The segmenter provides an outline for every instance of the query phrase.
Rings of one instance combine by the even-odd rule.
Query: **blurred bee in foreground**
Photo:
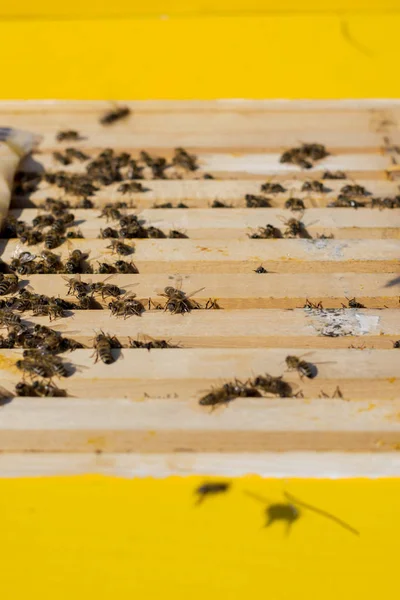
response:
[[[208,497],[227,492],[231,488],[231,483],[226,481],[213,481],[211,482],[206,482],[201,485],[195,489],[195,494],[199,495],[198,496],[197,505],[203,502],[206,497]]]
[[[131,111],[128,107],[118,107],[113,110],[106,113],[100,119],[100,123],[103,125],[110,125],[118,121],[126,118],[130,115]]]

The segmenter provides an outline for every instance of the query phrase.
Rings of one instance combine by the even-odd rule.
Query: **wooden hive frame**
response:
[[[356,181],[376,196],[394,196],[398,193],[397,123],[400,113],[399,102],[278,103],[259,102],[161,103],[131,102],[132,117],[106,130],[98,122],[108,103],[20,103],[11,101],[0,104],[0,122],[43,134],[40,151],[21,165],[22,170],[58,169],[51,152],[68,146],[54,141],[57,130],[78,129],[85,139],[73,144],[91,155],[108,146],[137,155],[141,148],[169,158],[174,147],[185,146],[199,157],[200,171],[181,180],[147,181],[148,191],[130,197],[145,225],[185,230],[189,239],[134,240],[137,275],[116,275],[111,282],[136,292],[140,298],[161,299],[156,290],[165,287],[177,273],[182,274],[185,292],[205,288],[194,297],[201,303],[215,297],[223,310],[201,310],[178,316],[155,310],[124,320],[110,316],[107,310],[79,311],[55,322],[62,332],[89,346],[95,331],[102,329],[118,336],[123,346],[114,365],[94,364],[91,348],[75,351],[67,358],[78,368],[65,384],[71,398],[17,398],[2,407],[0,425],[0,474],[8,476],[91,473],[121,475],[244,475],[251,473],[269,477],[372,477],[398,475],[400,448],[398,354],[392,343],[400,338],[398,277],[400,209],[343,209],[326,207],[336,198],[341,186]],[[243,380],[265,371],[285,377],[305,398],[242,398],[212,412],[198,405],[198,398],[208,390],[236,377]],[[104,203],[122,198],[115,184],[94,195],[95,208],[73,210],[85,239],[73,241],[73,247],[91,250],[91,261],[113,260],[107,241],[97,237],[106,220],[98,218]],[[293,195],[304,197],[306,209],[302,218],[312,239],[252,240],[247,234],[268,222],[281,229],[283,220],[294,216],[283,204]],[[325,143],[331,155],[307,172],[278,162],[281,151],[300,142]],[[43,185],[28,198],[14,197],[10,214],[31,223],[45,198],[55,191]],[[273,208],[245,209],[244,194],[258,194],[261,184],[270,179],[280,181],[289,190],[272,198]],[[323,194],[299,193],[302,180],[319,177],[325,169],[346,171],[347,181],[326,181],[330,191]],[[66,298],[67,287],[61,275],[33,275],[26,278],[35,291]],[[309,380],[284,371],[287,354],[308,354],[319,370],[316,378]],[[15,364],[22,350],[0,350],[0,376],[9,390],[21,378]],[[169,340],[181,348],[148,351],[127,348],[128,339],[146,335]],[[0,240],[2,259],[8,262],[18,246],[18,240]],[[158,209],[151,206],[170,201],[187,203],[188,209]],[[342,309],[342,304],[355,297],[366,309]],[[337,311],[303,309],[306,299]],[[211,209],[214,199],[233,204],[233,208]],[[357,513],[347,507],[346,520],[357,521]],[[55,251],[66,257],[71,249],[65,244]],[[256,494],[262,490],[258,481],[248,479]],[[65,169],[74,172],[84,168],[77,162]],[[200,178],[203,172],[213,173],[214,181]],[[89,275],[92,281],[104,281],[105,275]],[[31,323],[48,322],[42,317],[28,318]],[[344,398],[332,397],[338,385]],[[262,263],[267,274],[253,272]],[[189,482],[185,494],[199,483]],[[354,502],[360,492],[351,487]],[[350,555],[352,542],[344,542]],[[274,498],[282,492],[274,487]],[[334,493],[338,506],[340,494]]]

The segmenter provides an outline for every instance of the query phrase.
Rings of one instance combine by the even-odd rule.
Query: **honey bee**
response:
[[[323,193],[325,189],[323,183],[317,180],[312,180],[308,181],[305,181],[302,186],[301,189],[302,192],[312,192]]]
[[[356,184],[352,185],[351,184],[347,184],[340,189],[340,192],[345,195],[356,196],[368,196],[369,194],[365,187]]]
[[[365,309],[366,307],[362,304],[356,301],[356,298],[349,299],[346,297],[347,301],[348,300],[348,304],[347,308],[343,303],[342,306],[344,308],[361,309]]]
[[[172,239],[188,239],[189,237],[189,236],[182,232],[178,230],[170,230],[168,237]]]
[[[264,273],[268,273],[268,271],[261,265],[256,269],[255,268],[254,272],[260,274]]]
[[[12,254],[12,258],[9,266],[11,270],[16,271],[18,274],[23,275],[31,274],[35,272],[35,263],[36,255],[30,253],[30,252],[18,250],[18,246],[14,253]],[[0,286],[1,289],[1,283]]]
[[[41,253],[41,257],[43,260],[45,266],[48,273],[54,273],[61,269],[62,266],[61,261],[59,256],[48,250],[43,250]]]
[[[56,151],[58,152],[53,152],[53,159],[64,166],[70,165],[72,161],[71,160],[68,156],[64,155],[60,152]]]
[[[58,233],[54,231],[49,231],[45,236],[44,241],[44,245],[46,249],[51,250],[56,248],[60,246],[65,240],[65,239],[62,234]]]
[[[178,348],[181,346],[177,345],[173,345],[166,340],[162,340],[153,338],[148,335],[144,337],[148,340],[147,341],[136,339],[138,340],[134,340],[129,337],[128,339],[129,343],[129,347],[134,349],[143,348],[149,351],[152,349],[159,349]]]
[[[67,395],[66,390],[61,389],[51,383],[42,383],[38,381],[34,381],[31,385],[24,382],[18,383],[15,387],[15,391],[17,396],[44,397],[66,397]]]
[[[288,238],[295,238],[297,237],[302,238],[306,238],[310,239],[311,237],[307,231],[304,224],[300,221],[296,219],[292,218],[285,221],[286,229],[283,234],[283,237]]]
[[[97,270],[97,273],[102,274],[113,274],[117,272],[117,271],[116,267],[110,264],[103,262],[102,263],[98,263],[99,266]],[[124,262],[126,261],[122,261],[120,262]]]
[[[181,290],[182,278],[178,276],[176,286],[178,287],[166,286],[164,289],[159,295],[166,297],[167,301],[164,307],[164,311],[168,311],[172,314],[190,312],[191,310],[200,308],[199,304],[190,298],[205,288],[201,288],[189,294],[187,294]]]
[[[56,137],[57,141],[61,142],[64,141],[77,141],[81,140],[80,135],[77,131],[73,130],[65,130],[57,133]]]
[[[214,200],[212,204],[211,203],[211,208],[231,208],[234,206],[225,203],[218,200]]]
[[[151,226],[150,225],[147,229],[147,237],[152,238],[159,239],[163,239],[167,237],[165,233],[158,228]]]
[[[114,239],[119,237],[119,234],[117,230],[110,227],[108,227],[104,229],[100,229],[100,235],[97,237],[104,239]]]
[[[63,214],[69,207],[69,202],[60,200],[59,199],[47,198],[42,208],[47,211],[51,212],[53,214]]]
[[[82,200],[78,201],[78,202],[75,206],[75,208],[82,209],[90,209],[94,208],[94,203],[88,198],[83,198]]]
[[[49,352],[43,348],[31,348],[24,350],[23,354],[24,362],[27,363],[31,362],[36,367],[43,366],[43,368],[51,372],[50,377],[57,375],[60,377],[68,377],[69,373],[61,358]],[[30,369],[25,364],[23,370],[29,371]],[[47,377],[46,375],[42,375],[42,377]]]
[[[105,217],[107,221],[112,220],[118,220],[123,216],[118,208],[116,208],[114,204],[108,204],[103,207],[103,208],[100,215],[99,214],[99,218],[103,218]]]
[[[311,363],[305,361],[295,356],[290,355],[285,358],[288,370],[297,370],[301,378],[304,376],[310,379],[316,377],[317,373],[317,367]]]
[[[228,396],[241,397],[261,397],[260,392],[256,388],[256,387],[251,385],[247,385],[247,383],[240,382],[240,381],[236,379],[232,382],[228,382],[222,386]]]
[[[37,245],[43,241],[43,235],[41,231],[32,228],[25,225],[17,231],[17,236],[23,244],[32,245]]]
[[[128,295],[127,294],[122,297],[111,301],[108,305],[112,316],[123,316],[125,320],[128,317],[133,315],[140,316],[145,310],[145,308],[141,301],[136,300],[136,294],[132,294]]]
[[[393,342],[393,348],[400,348],[400,340],[396,340],[398,341]]]
[[[101,282],[91,283],[88,286],[89,291],[95,294],[100,294],[103,300],[108,297],[112,297],[116,298],[122,295],[123,291],[116,285],[109,284],[105,283],[114,275],[111,275]]]
[[[247,194],[245,195],[246,207],[249,208],[264,208],[271,207],[271,201],[268,197],[259,196],[251,194]]]
[[[280,184],[278,183],[268,182],[261,185],[261,191],[265,193],[271,193],[273,194],[282,193],[286,191],[286,189]]]
[[[197,157],[188,153],[185,149],[179,147],[175,148],[175,152],[174,156],[172,160],[172,165],[179,166],[189,171],[194,171],[198,169],[197,161]]]
[[[103,125],[110,125],[120,120],[127,118],[131,114],[131,110],[127,106],[123,107],[118,107],[113,110],[106,113],[100,119],[100,123]]]
[[[130,159],[128,163],[128,168],[126,172],[126,175],[128,179],[133,180],[138,180],[143,179],[143,173],[142,175],[143,167],[139,166],[136,160],[132,159]]]
[[[302,199],[298,198],[289,198],[285,203],[285,208],[294,211],[304,211],[305,209],[305,205]]]
[[[209,392],[200,398],[198,402],[200,406],[211,406],[213,411],[216,406],[223,404],[227,404],[237,397],[233,395],[228,395],[226,391],[223,387],[221,387],[214,390],[214,389]]]
[[[81,276],[78,274],[76,277],[70,278],[63,276],[61,277],[67,282],[68,290],[67,295],[74,295],[78,298],[80,298],[87,295],[91,289],[90,286],[81,280]]]
[[[16,291],[18,287],[18,284],[19,280],[17,276],[13,272],[12,274],[4,275],[1,281],[0,282],[0,296],[3,295],[10,294]]]
[[[275,239],[282,238],[282,234],[280,230],[271,224],[268,224],[264,227],[259,227],[255,233],[248,235],[252,239]]]
[[[82,162],[90,159],[90,156],[89,156],[85,154],[81,151],[75,148],[71,147],[65,149],[65,154],[70,160],[76,159]]]
[[[322,176],[322,179],[328,180],[326,179],[335,180],[345,179],[347,178],[346,174],[342,171],[339,170],[334,172],[330,171],[325,171]]]
[[[109,246],[107,246],[107,248],[111,248],[113,250],[113,254],[115,252],[120,255],[125,256],[132,254],[134,251],[134,247],[117,240],[113,240]]]
[[[36,362],[32,359],[27,360],[18,360],[16,363],[16,367],[20,370],[29,375],[33,377],[40,377],[50,379],[53,377],[54,373],[52,366],[48,365],[45,365],[40,362]]]
[[[46,304],[38,302],[33,302],[32,305],[33,316],[49,316],[50,321],[54,320],[58,318],[61,318],[65,316],[64,308],[61,307],[54,299],[50,299],[50,301]]]
[[[362,202],[358,201],[351,197],[340,194],[335,201],[332,202],[327,205],[328,208],[352,208],[356,209],[358,208],[362,208],[366,206],[366,202]]]
[[[140,182],[136,181],[131,181],[129,182],[125,182],[120,185],[117,190],[123,194],[130,193],[134,193],[145,192],[146,190]]]
[[[203,175],[203,179],[207,180],[211,180],[215,179],[214,176],[208,173],[204,173]]]
[[[32,225],[37,228],[40,229],[47,227],[49,227],[54,223],[55,217],[51,214],[42,214],[44,215],[39,215],[34,218],[32,222]]]
[[[139,272],[138,268],[136,266],[132,261],[128,262],[123,260],[117,260],[115,263],[115,267],[118,273],[125,274],[138,274]]]
[[[72,230],[67,233],[66,236],[67,239],[83,239],[84,237],[80,229],[76,229],[78,230]]]
[[[68,259],[65,264],[65,269],[66,273],[72,274],[76,274],[82,272],[89,272],[85,264],[88,257],[90,253],[82,252],[81,250],[75,249],[70,254]]]
[[[292,397],[293,394],[291,385],[287,382],[283,381],[282,376],[278,377],[274,377],[266,373],[265,375],[260,375],[255,378],[250,384],[254,387],[259,388],[265,393],[270,393],[277,396],[282,397]]]
[[[12,334],[8,334],[7,336],[0,335],[0,348],[3,349],[13,349],[16,343],[16,336]]]
[[[111,336],[106,334],[101,330],[99,334],[97,334],[94,340],[93,346],[95,351],[95,364],[99,359],[105,364],[112,364],[115,360],[112,354],[112,348],[122,348],[121,344],[115,336]]]

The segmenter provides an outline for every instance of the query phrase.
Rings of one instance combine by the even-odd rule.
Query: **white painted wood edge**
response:
[[[327,479],[365,478],[374,479],[400,476],[400,453],[393,452],[381,454],[359,453],[330,453],[298,452],[276,453],[272,452],[259,454],[245,453],[235,454],[207,453],[151,454],[68,454],[50,453],[36,454],[20,453],[0,455],[0,477],[5,478],[23,477],[66,476],[89,474],[97,474],[127,478],[165,478],[171,476],[187,476],[191,475],[233,477],[256,475],[265,478],[304,478]]]

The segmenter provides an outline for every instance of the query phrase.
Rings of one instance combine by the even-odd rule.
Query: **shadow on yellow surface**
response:
[[[65,478],[0,480],[0,529],[2,533],[0,591],[3,598],[97,598],[172,598],[177,599],[256,598],[266,596],[275,600],[299,598],[331,600],[381,597],[392,593],[397,586],[397,548],[400,531],[399,509],[400,480],[344,480],[340,481],[296,480],[265,480],[255,477],[236,478],[227,492],[208,496],[198,505],[195,490],[204,480],[193,477],[182,478],[127,480],[95,476]],[[312,509],[296,504],[299,515],[288,530],[287,520],[277,518],[266,528],[268,507],[291,503],[293,499],[312,505]],[[358,531],[359,536],[334,520],[339,519]],[[316,512],[315,508],[328,513],[336,519]]]

